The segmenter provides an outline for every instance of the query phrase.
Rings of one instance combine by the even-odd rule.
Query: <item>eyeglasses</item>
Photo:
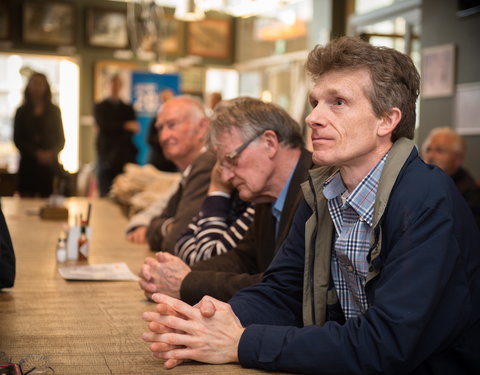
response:
[[[425,151],[425,153],[434,153],[442,155],[446,154],[455,153],[456,151],[454,150],[441,147],[428,147]]]
[[[241,153],[243,151],[256,139],[263,133],[260,133],[251,138],[245,142],[237,148],[231,152],[225,155],[224,162],[223,160],[222,166],[228,169],[232,168],[232,167],[236,166],[236,164],[235,160]]]

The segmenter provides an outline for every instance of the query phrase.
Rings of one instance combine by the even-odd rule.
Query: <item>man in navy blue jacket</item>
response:
[[[392,49],[372,46],[360,40],[345,37],[317,47],[308,55],[307,70],[315,83],[309,98],[313,109],[306,121],[312,132],[313,162],[324,167],[311,171],[309,180],[303,185],[304,201],[299,207],[291,231],[260,283],[239,292],[227,305],[207,296],[195,307],[163,295],[154,295],[158,311],[143,314],[151,329],[144,336],[155,356],[166,360],[165,367],[172,368],[187,358],[209,363],[239,362],[246,367],[314,374],[475,374],[480,372],[478,350],[480,343],[480,235],[471,212],[449,177],[439,169],[422,163],[412,142],[415,120],[415,104],[419,90],[419,76],[410,58]]]

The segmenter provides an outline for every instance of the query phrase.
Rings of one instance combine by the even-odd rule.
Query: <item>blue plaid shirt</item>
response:
[[[388,153],[386,154],[349,195],[338,171],[324,183],[323,193],[328,202],[328,207],[336,230],[331,260],[332,277],[342,308],[347,319],[364,313],[368,307],[365,291],[365,285],[368,268],[367,256],[369,251],[375,198],[381,173]]]

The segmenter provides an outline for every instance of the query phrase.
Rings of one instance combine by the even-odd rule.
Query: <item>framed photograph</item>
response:
[[[188,23],[188,54],[204,57],[223,58],[230,58],[231,38],[231,21],[227,19],[205,19],[205,20]]]
[[[22,13],[23,23],[22,35],[24,42],[29,43],[57,45],[70,45],[74,44],[75,38],[75,6],[73,3],[58,1],[42,1],[28,0],[23,3]]]
[[[120,97],[127,102],[131,100],[131,75],[132,71],[138,68],[137,64],[129,62],[107,61],[96,61],[94,69],[94,101],[98,102],[106,98],[110,95],[110,85],[109,87],[110,78],[117,73],[120,77],[123,83],[121,88]]]
[[[478,120],[480,117],[480,82],[471,82],[473,83],[458,84],[455,97],[455,124],[457,132],[464,135],[480,135],[480,123]]]
[[[452,96],[454,94],[455,76],[455,46],[451,44],[444,45],[426,48],[422,50],[422,57],[421,80],[422,85],[421,92],[422,98],[431,98]]]
[[[97,47],[118,48],[116,49],[128,48],[129,44],[127,28],[127,16],[126,11],[92,7],[87,9],[86,20],[87,43],[91,46]]]
[[[11,37],[11,28],[12,26],[10,20],[12,19],[11,12],[11,6],[10,1],[6,0],[8,1],[0,1],[0,41],[5,40],[9,40]]]

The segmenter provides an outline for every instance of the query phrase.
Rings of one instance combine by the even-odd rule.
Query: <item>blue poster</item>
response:
[[[179,95],[179,87],[180,79],[178,74],[158,74],[147,72],[132,72],[132,103],[136,113],[137,120],[140,125],[140,132],[135,135],[134,142],[138,149],[137,161],[139,165],[145,165],[148,159],[149,149],[147,141],[148,129],[153,118],[155,117],[160,105],[160,92],[165,89],[171,89],[175,95]]]

